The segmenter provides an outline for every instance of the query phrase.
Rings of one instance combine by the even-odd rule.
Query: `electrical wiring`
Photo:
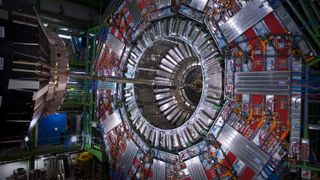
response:
[[[287,141],[291,141],[292,134],[288,137],[291,126],[295,128],[294,123],[290,124],[295,116],[300,117],[302,97],[320,99],[319,87],[320,78],[317,72],[297,72],[292,70],[305,68],[299,64],[308,56],[298,49],[298,45],[304,36],[290,33],[281,22],[273,22],[281,19],[275,11],[268,14],[263,18],[259,22],[237,36],[235,40],[228,43],[220,27],[236,14],[242,8],[235,8],[232,0],[223,1],[219,0],[214,0],[211,5],[206,7],[203,12],[204,16],[209,15],[202,23],[191,21],[189,15],[200,11],[194,7],[189,6],[192,1],[179,2],[168,9],[173,13],[166,17],[157,18],[150,17],[148,13],[155,15],[160,11],[164,10],[164,6],[158,7],[158,1],[146,1],[147,9],[142,12],[143,19],[142,23],[150,23],[143,28],[138,24],[134,30],[128,21],[121,24],[121,19],[124,14],[124,10],[113,16],[109,31],[113,28],[126,30],[120,35],[128,37],[119,38],[128,48],[125,56],[111,58],[109,53],[103,58],[104,62],[100,65],[104,70],[114,68],[116,59],[121,61],[123,70],[119,69],[111,71],[119,71],[125,76],[135,75],[126,70],[139,65],[138,58],[143,57],[144,49],[150,48],[156,39],[163,35],[167,38],[171,33],[170,41],[174,41],[175,37],[185,33],[190,25],[190,30],[187,34],[194,37],[187,43],[173,43],[177,46],[171,52],[178,55],[174,59],[178,59],[185,54],[176,54],[180,47],[196,42],[203,44],[196,49],[196,53],[205,52],[205,57],[209,57],[207,61],[216,60],[215,53],[219,51],[224,56],[225,64],[222,64],[220,72],[223,79],[222,92],[224,101],[219,104],[228,103],[227,107],[220,112],[216,111],[216,107],[209,104],[198,110],[204,113],[194,117],[190,124],[194,125],[193,130],[180,128],[164,131],[161,126],[153,129],[148,129],[159,122],[153,122],[147,127],[143,126],[148,122],[142,122],[143,116],[138,116],[135,110],[141,110],[143,106],[134,106],[130,99],[139,99],[133,94],[131,98],[123,97],[125,111],[130,114],[127,119],[130,125],[123,134],[131,133],[131,138],[139,148],[154,149],[154,158],[165,163],[166,176],[177,179],[190,178],[193,172],[187,167],[185,162],[193,158],[198,158],[207,173],[220,179],[242,177],[245,168],[238,173],[233,169],[239,157],[239,153],[242,147],[233,147],[229,145],[226,152],[223,148],[225,138],[238,138],[226,133],[229,125],[235,136],[240,136],[246,140],[243,144],[247,147],[252,144],[257,146],[263,153],[257,153],[259,157],[266,153],[270,159],[264,160],[258,170],[254,170],[255,174],[252,178],[261,173],[263,177],[271,179],[283,174],[287,166],[281,161],[277,161],[271,158],[283,158],[283,154],[289,149]],[[288,73],[288,81],[278,83],[287,87],[285,93],[273,93],[263,89],[257,92],[253,90],[241,93],[238,76],[242,72],[253,75],[242,79],[253,84],[252,79],[262,75],[258,73],[270,73],[270,76],[276,76],[272,72],[284,72],[280,75]],[[137,86],[124,86],[119,91],[126,87],[125,93],[128,97],[131,92],[137,92]],[[272,26],[281,26],[283,34],[265,33],[277,28]],[[211,49],[206,41],[202,42],[202,37],[207,39],[213,37],[208,42],[216,42]],[[174,118],[182,116],[175,111],[168,111]],[[171,57],[170,52],[168,56],[159,53],[159,58]],[[242,162],[244,167],[252,170],[247,162]],[[278,81],[272,84],[266,84],[262,86],[277,86]],[[157,92],[163,89],[157,85],[155,89]],[[203,30],[207,27],[209,32],[207,36]],[[189,13],[184,14],[180,12],[181,8]],[[206,127],[207,120],[214,122]],[[130,35],[129,30],[134,31],[135,36]],[[168,160],[171,153],[175,158]],[[211,85],[209,79],[204,85]],[[246,5],[255,1],[246,1]],[[171,79],[165,75],[162,79]],[[141,73],[146,71],[136,71],[131,72]],[[212,85],[217,82],[217,80],[212,80]],[[201,140],[194,133],[200,134]],[[222,161],[217,160],[217,156],[221,157]],[[148,178],[149,176],[144,173],[144,178]],[[166,87],[170,92],[173,88]],[[297,134],[302,130],[297,128]],[[137,138],[142,138],[139,144]],[[143,156],[149,156],[145,151]],[[242,5],[244,1],[237,1]],[[133,41],[122,40],[128,38]],[[181,134],[174,134],[177,130]],[[211,137],[211,133],[218,135]],[[223,45],[219,46],[219,40]],[[156,107],[160,106],[160,100]],[[124,138],[119,134],[118,138]],[[184,172],[190,172],[189,176]],[[201,144],[204,140],[206,145]],[[152,18],[152,22],[147,21]],[[253,96],[258,97],[253,100]]]

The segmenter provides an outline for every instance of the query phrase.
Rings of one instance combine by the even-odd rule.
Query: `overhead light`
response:
[[[74,71],[71,73],[76,74],[86,74],[86,72],[82,71]]]
[[[68,84],[78,84],[78,82],[75,82],[72,81],[68,82]]]
[[[61,38],[67,39],[71,39],[71,36],[60,34],[57,35]]]
[[[60,30],[65,31],[69,31],[69,29],[67,28],[59,28]]]
[[[25,142],[28,142],[29,141],[29,137],[27,136],[24,138]]]
[[[71,138],[71,142],[75,143],[76,141],[77,143],[77,136],[72,136]]]
[[[44,28],[45,27],[48,27],[48,23],[43,23]]]

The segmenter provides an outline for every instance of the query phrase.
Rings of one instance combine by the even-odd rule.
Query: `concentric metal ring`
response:
[[[126,84],[125,90],[126,104],[127,110],[130,115],[130,121],[134,129],[139,132],[145,141],[152,146],[169,150],[182,149],[198,141],[201,137],[205,135],[213,123],[220,109],[215,107],[222,105],[223,91],[223,69],[219,60],[219,53],[211,37],[202,27],[191,20],[184,19],[176,17],[160,20],[154,23],[143,32],[140,39],[136,40],[137,44],[133,46],[127,62],[127,69],[126,76],[130,78],[137,76],[136,72],[139,67],[139,63],[145,52],[152,47],[159,41],[178,41],[183,43],[174,46],[163,58],[161,62],[170,63],[166,66],[160,64],[159,69],[156,70],[156,80],[155,85],[172,86],[174,77],[172,74],[177,65],[186,58],[190,58],[193,52],[200,63],[202,71],[202,94],[198,105],[195,109],[194,113],[189,115],[181,125],[173,129],[162,129],[151,124],[144,116],[138,105],[137,101],[135,89],[133,84]],[[166,88],[161,88],[160,93],[167,97],[156,100],[162,108],[161,104],[167,104],[171,102],[172,108],[168,114],[169,118],[180,117],[177,111],[174,110],[179,106],[175,103],[175,99],[166,91]],[[185,50],[179,51],[183,46]]]

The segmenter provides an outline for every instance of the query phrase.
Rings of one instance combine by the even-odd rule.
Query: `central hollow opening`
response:
[[[137,103],[145,119],[152,125],[161,129],[171,129],[179,127],[187,121],[194,112],[201,98],[203,82],[202,71],[199,60],[191,47],[184,42],[178,39],[172,40],[159,40],[154,42],[152,47],[147,49],[140,60],[135,75],[136,78],[141,78],[154,80],[154,85],[134,85]]]
[[[183,75],[183,79],[181,79],[180,83],[181,83],[179,87],[182,95],[184,99],[186,102],[195,106],[199,103],[201,97],[202,87],[202,77],[201,66],[197,64],[195,64],[188,69],[187,70]]]

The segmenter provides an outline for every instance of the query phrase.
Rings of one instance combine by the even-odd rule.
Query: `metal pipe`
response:
[[[157,70],[156,69],[144,68],[137,68],[138,71],[144,71],[157,72]]]
[[[307,31],[312,37],[312,38],[315,42],[320,49],[320,41],[316,36],[311,28],[309,27],[308,26],[304,19],[300,14],[298,11],[291,2],[290,0],[286,0],[286,1],[292,10],[298,18],[302,23],[304,27],[305,27]]]
[[[319,8],[318,10],[316,3],[315,5],[315,0],[311,0],[310,2],[311,6],[315,13],[318,18],[319,20],[320,18],[320,13]]]
[[[13,61],[14,64],[30,65],[37,66],[42,66],[40,67],[47,69],[51,69],[49,68],[51,67],[46,64],[42,63],[38,61],[39,62],[31,62],[25,61],[21,60],[23,61],[19,60],[21,61]]]
[[[97,80],[113,82],[120,83],[129,83],[138,84],[153,85],[154,83],[154,81],[153,80],[141,79],[126,78],[120,77],[113,77],[99,76],[95,76],[84,74],[78,74],[70,73],[70,75],[69,77],[77,79],[90,80]]]
[[[310,7],[310,5],[308,8],[307,2],[308,4],[309,0],[308,1],[304,0],[299,0],[299,1],[304,12],[306,16],[309,20],[311,23],[312,27],[316,33],[317,20],[316,22],[315,17],[315,16]]]
[[[21,69],[13,68],[12,70],[16,72],[32,73],[33,73],[43,77],[50,77],[50,74],[46,72],[42,71],[34,70]]]
[[[41,72],[37,70],[20,69],[13,68],[12,70],[18,72],[32,73],[33,73],[37,74]]]

